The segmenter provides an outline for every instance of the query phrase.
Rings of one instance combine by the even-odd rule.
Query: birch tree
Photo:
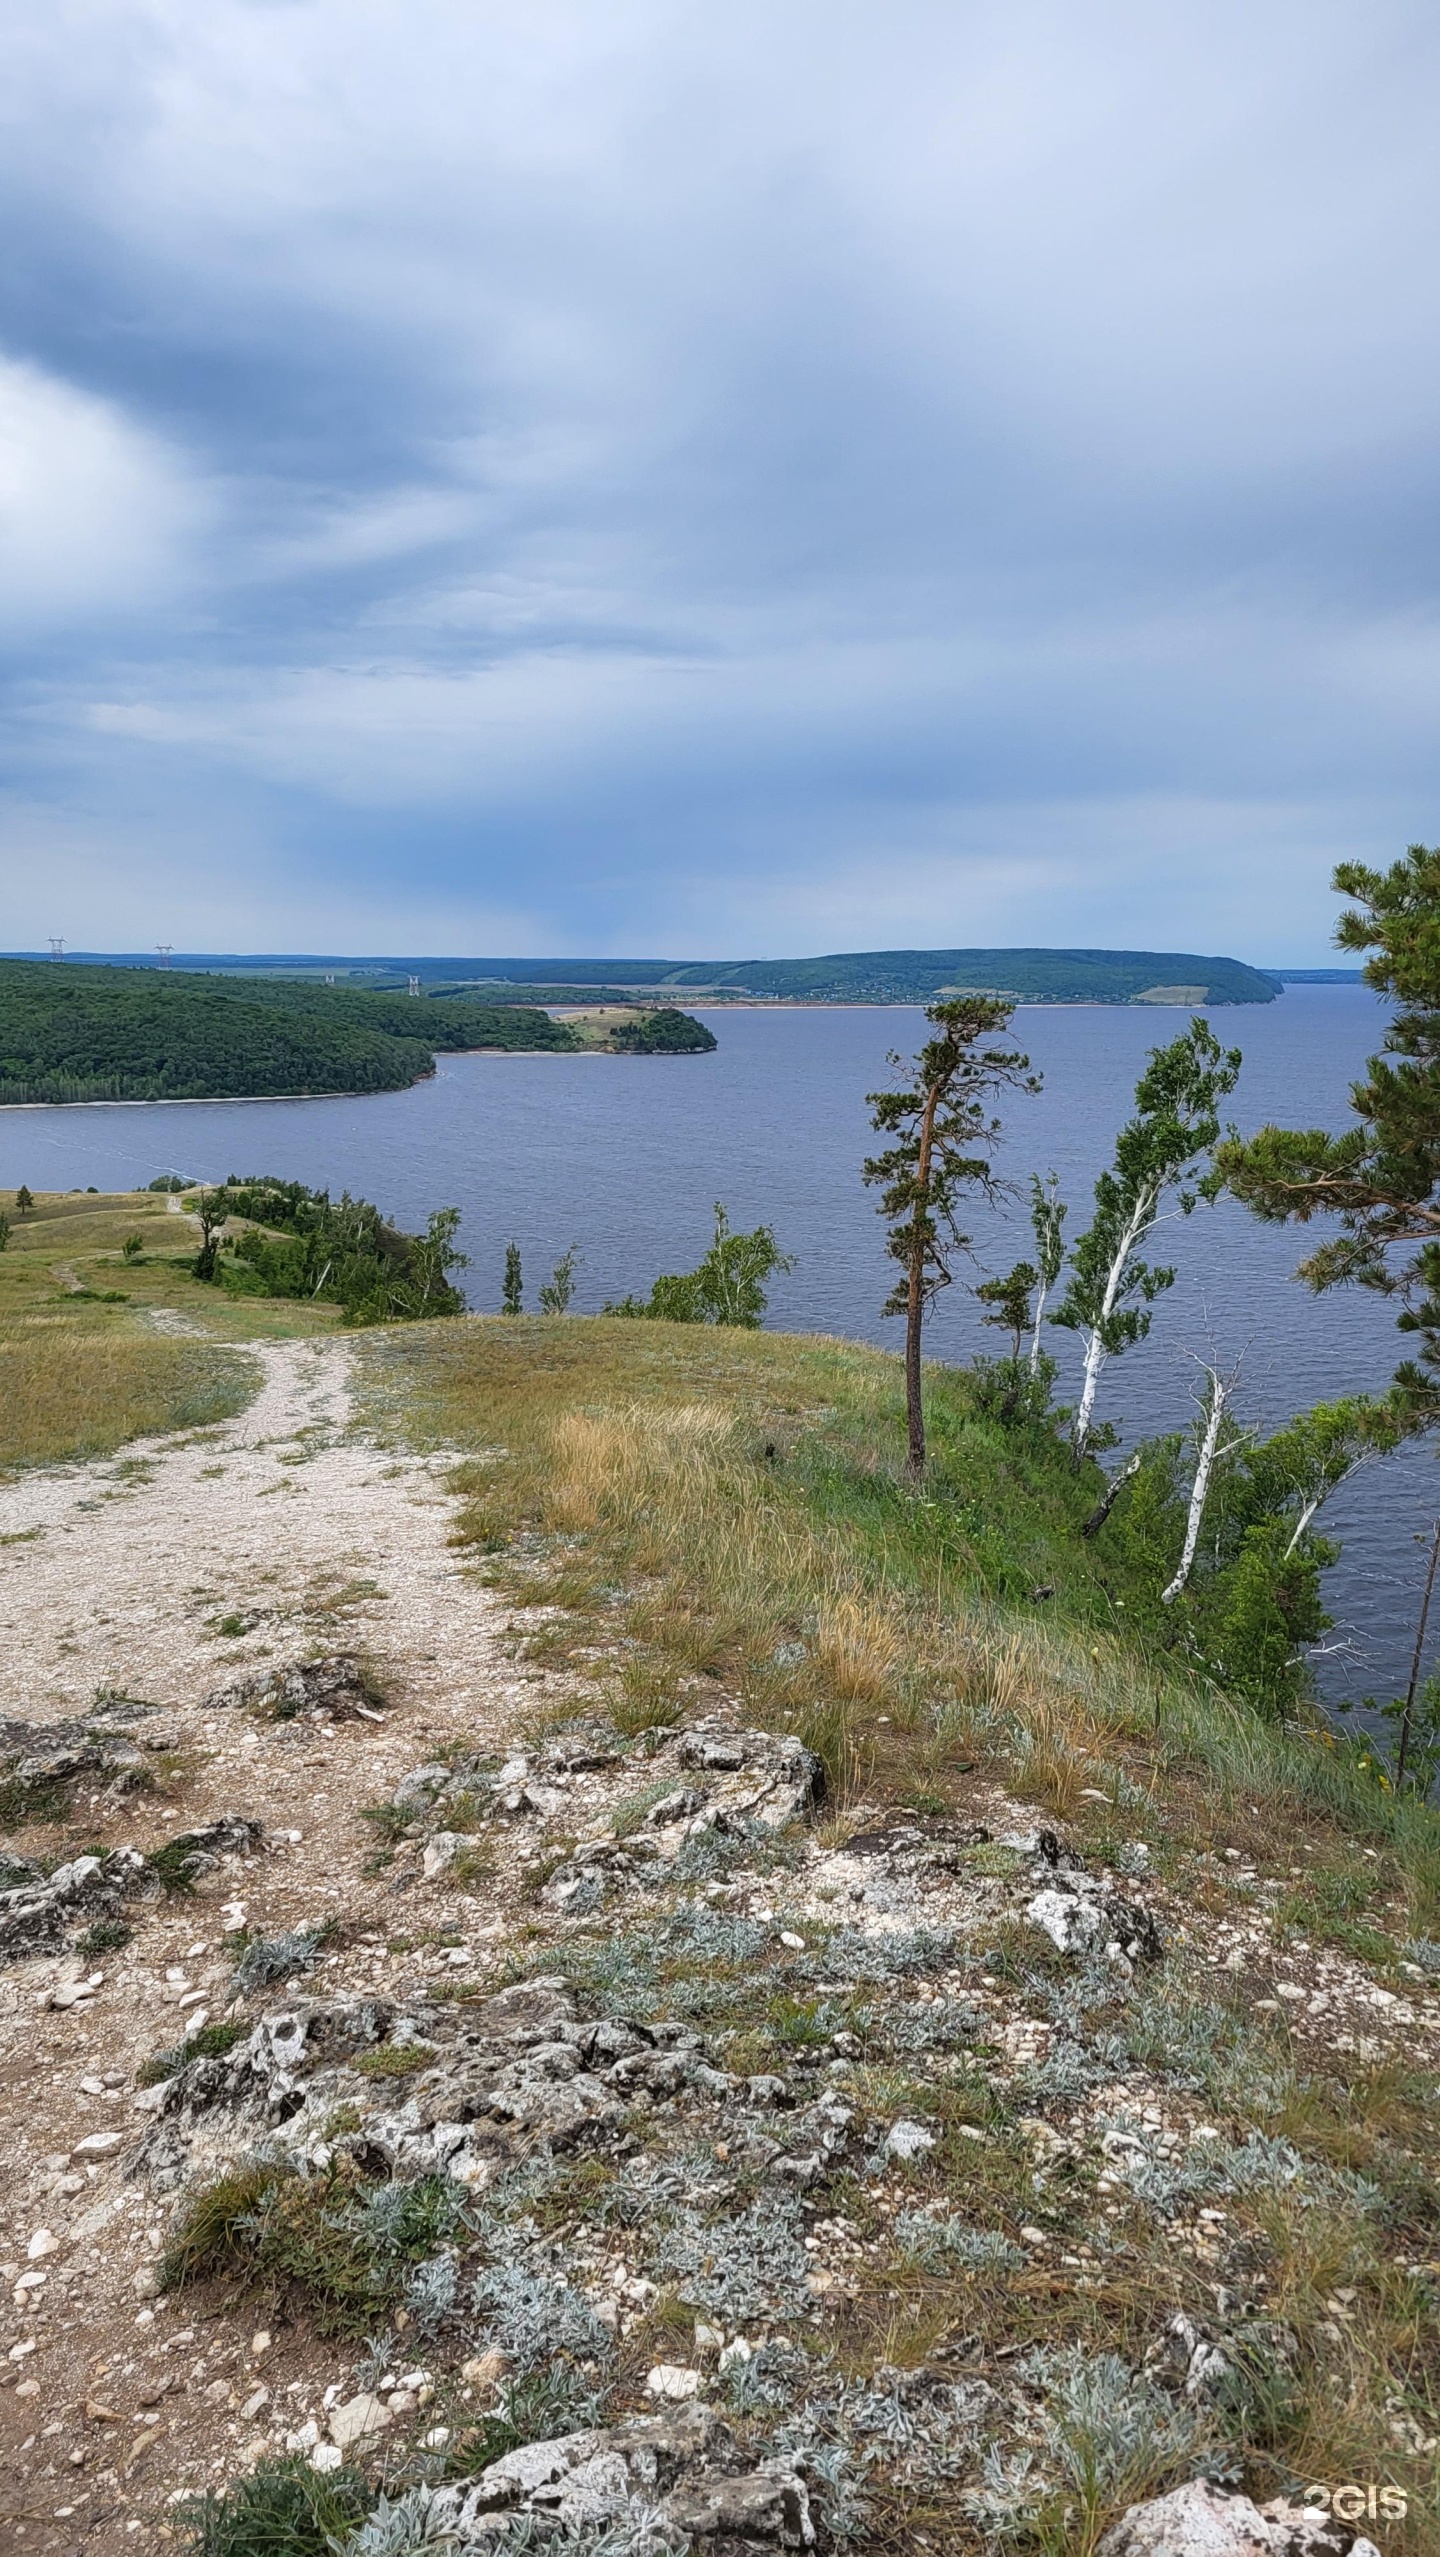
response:
[[[1190,1214],[1202,1195],[1213,1197],[1217,1182],[1193,1178],[1219,1139],[1218,1101],[1234,1088],[1241,1061],[1239,1050],[1223,1050],[1203,1018],[1197,1017],[1169,1047],[1155,1049],[1136,1089],[1136,1113],[1119,1133],[1113,1165],[1096,1182],[1094,1219],[1073,1249],[1068,1290],[1053,1319],[1057,1325],[1080,1332],[1085,1344],[1082,1388],[1071,1430],[1077,1462],[1087,1452],[1101,1372],[1106,1362],[1148,1335],[1153,1301],[1174,1283],[1175,1269],[1148,1265],[1141,1254],[1173,1193],[1175,1204],[1167,1213]]]
[[[1036,1246],[1036,1293],[1029,1363],[1032,1376],[1038,1373],[1042,1341],[1042,1330],[1047,1299],[1059,1278],[1064,1262],[1063,1228],[1067,1211],[1058,1194],[1058,1176],[1052,1169],[1043,1181],[1038,1173],[1031,1176],[1031,1218]]]
[[[1216,1365],[1202,1362],[1207,1382],[1201,1404],[1202,1418],[1180,1562],[1173,1577],[1162,1593],[1162,1604],[1169,1606],[1180,1596],[1189,1579],[1198,1546],[1204,1515],[1215,1470],[1224,1455],[1244,1444],[1252,1432],[1239,1432],[1223,1448],[1221,1442],[1225,1415],[1233,1397],[1238,1377],[1238,1367],[1223,1375]]]
[[[1389,1453],[1427,1428],[1427,1412],[1401,1387],[1382,1397],[1352,1396],[1317,1405],[1302,1413],[1255,1449],[1248,1466],[1260,1500],[1274,1514],[1294,1521],[1282,1560],[1291,1560],[1331,1496],[1362,1468]]]
[[[928,1006],[925,1015],[935,1034],[920,1050],[901,1089],[868,1095],[876,1132],[893,1136],[895,1143],[863,1165],[863,1178],[881,1188],[880,1211],[889,1224],[888,1249],[902,1273],[883,1311],[906,1318],[905,1365],[909,1478],[922,1479],[926,1457],[921,1351],[924,1318],[937,1293],[951,1281],[950,1259],[970,1246],[957,1220],[961,1194],[972,1187],[990,1198],[998,1188],[990,1160],[1001,1130],[991,1110],[992,1095],[1007,1088],[1033,1093],[1041,1087],[1023,1052],[989,1044],[1009,1027],[1014,1006],[977,994]],[[888,1062],[901,1068],[905,1061],[893,1051]]]

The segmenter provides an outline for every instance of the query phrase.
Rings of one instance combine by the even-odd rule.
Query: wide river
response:
[[[443,1059],[434,1080],[404,1092],[357,1099],[0,1109],[0,1187],[138,1187],[167,1167],[195,1179],[268,1172],[362,1194],[412,1230],[438,1205],[460,1205],[472,1303],[497,1306],[505,1243],[522,1247],[528,1303],[564,1248],[580,1245],[579,1311],[648,1284],[659,1270],[692,1267],[708,1243],[715,1200],[742,1226],[769,1220],[797,1267],[772,1288],[770,1324],[899,1344],[899,1325],[878,1315],[890,1282],[879,1220],[858,1168],[872,1145],[865,1095],[890,1080],[886,1051],[912,1052],[924,1028],[918,1008],[713,1011],[719,1051],[696,1059],[470,1055]],[[1317,1398],[1383,1385],[1403,1347],[1388,1307],[1356,1290],[1316,1300],[1290,1276],[1303,1247],[1296,1233],[1264,1227],[1228,1200],[1164,1227],[1152,1256],[1178,1265],[1178,1283],[1157,1305],[1151,1338],[1106,1369],[1099,1408],[1128,1438],[1187,1424],[1199,1351],[1243,1361],[1243,1418],[1271,1426]],[[1325,1521],[1345,1546],[1327,1591],[1337,1623],[1316,1679],[1330,1697],[1394,1693],[1407,1675],[1429,1524],[1440,1505],[1433,1451],[1420,1448],[1362,1471],[1332,1502]],[[1165,1008],[1031,1008],[1016,1014],[1016,1034],[1045,1078],[1041,1097],[1010,1101],[1000,1170],[1020,1183],[1032,1168],[1059,1172],[1075,1234],[1150,1045],[1174,1037],[1186,1016]],[[1384,1011],[1365,988],[1292,986],[1273,1006],[1216,1011],[1213,1026],[1246,1060],[1232,1110],[1239,1124],[1344,1125],[1348,1087],[1383,1034]],[[955,1359],[1002,1346],[963,1283],[942,1297],[927,1334],[931,1354]],[[976,1214],[977,1278],[1028,1252],[1028,1221],[1021,1205]],[[1078,1365],[1074,1336],[1054,1334],[1066,1391]]]

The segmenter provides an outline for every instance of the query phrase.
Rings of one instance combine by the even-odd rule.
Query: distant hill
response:
[[[408,997],[316,984],[76,965],[0,960],[0,1103],[250,1097],[371,1092],[404,1087],[435,1071],[435,1050],[479,1048],[574,1050],[581,1044],[574,1032],[542,1010],[464,999],[421,1006]]]
[[[175,954],[171,972],[209,971],[301,985],[331,972],[354,988],[398,990],[414,977],[427,1001],[448,1000],[462,989],[483,990],[492,1002],[583,1000],[599,995],[641,997],[651,990],[735,999],[748,994],[780,1001],[863,1003],[922,1002],[950,988],[1010,994],[1028,1003],[1269,1003],[1281,992],[1281,972],[1258,970],[1232,958],[1180,952],[1080,949],[971,949],[843,953],[797,960],[687,961],[652,959],[347,958],[314,954],[219,955]],[[93,963],[155,973],[153,956],[80,954]],[[1286,971],[1297,982],[1313,972]]]

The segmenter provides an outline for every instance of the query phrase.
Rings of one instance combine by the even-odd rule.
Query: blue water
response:
[[[890,1285],[880,1223],[858,1168],[872,1144],[864,1095],[889,1080],[886,1050],[912,1051],[924,1027],[918,1008],[713,1011],[719,1051],[701,1059],[473,1055],[442,1060],[436,1079],[406,1092],[353,1099],[0,1110],[0,1187],[140,1186],[165,1167],[205,1180],[262,1171],[362,1193],[412,1229],[438,1204],[461,1206],[472,1303],[496,1306],[506,1240],[520,1242],[529,1298],[571,1241],[581,1246],[579,1311],[697,1261],[707,1244],[716,1199],[739,1225],[768,1220],[798,1265],[772,1289],[770,1322],[898,1345],[899,1327],[877,1314]],[[1150,1257],[1175,1262],[1180,1278],[1157,1306],[1150,1340],[1106,1369],[1098,1412],[1130,1437],[1186,1424],[1198,1351],[1243,1359],[1242,1416],[1270,1426],[1320,1397],[1384,1385],[1402,1348],[1386,1306],[1355,1290],[1315,1300],[1290,1277],[1303,1243],[1225,1201],[1166,1228]],[[1042,1097],[1010,1103],[1000,1169],[1020,1183],[1032,1168],[1060,1173],[1075,1233],[1150,1045],[1174,1036],[1185,1016],[1167,1009],[1021,1008],[1015,1030],[1046,1078]],[[1417,1449],[1364,1471],[1330,1504],[1325,1523],[1346,1548],[1327,1589],[1337,1626],[1316,1676],[1329,1696],[1395,1691],[1407,1675],[1423,1560],[1417,1541],[1440,1505],[1433,1452]],[[1350,1085],[1383,1034],[1383,1010],[1362,986],[1293,986],[1271,1007],[1216,1012],[1215,1028],[1246,1057],[1232,1112],[1239,1124],[1343,1125]],[[963,1283],[941,1298],[928,1334],[932,1355],[959,1358],[998,1344]],[[1020,1205],[974,1217],[979,1277],[1029,1250],[1028,1221]],[[1078,1362],[1074,1340],[1053,1334],[1066,1392]]]

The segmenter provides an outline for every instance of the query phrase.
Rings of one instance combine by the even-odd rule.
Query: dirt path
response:
[[[420,1760],[462,1733],[482,1747],[508,1740],[537,1686],[502,1644],[503,1611],[450,1548],[445,1456],[416,1457],[377,1445],[355,1424],[350,1343],[331,1340],[254,1345],[262,1388],[241,1418],[185,1437],[135,1443],[121,1459],[36,1472],[0,1490],[0,1716],[39,1725],[83,1711],[108,1687],[161,1709],[136,1726],[164,1749],[161,1791],[112,1801],[80,1791],[67,1829],[14,1831],[15,1846],[55,1859],[91,1845],[152,1847],[227,1812],[258,1820],[293,1844],[245,1864],[222,1888],[242,1891],[251,1929],[268,1933],[327,1916],[390,1934],[409,1917],[366,1866],[375,1839],[360,1816]],[[0,2521],[28,2551],[144,2546],[163,2492],[223,2470],[237,2455],[233,2386],[218,2410],[190,2369],[153,2426],[138,2395],[166,2333],[179,2321],[144,2309],[143,2277],[161,2238],[118,2166],[77,2151],[80,2140],[116,2127],[130,2143],[136,2069],[184,2026],[179,2000],[228,1980],[219,1909],[212,1894],[138,1908],[132,1944],[88,1962],[71,1954],[17,1963],[0,1975],[0,2139],[7,2163],[0,2226]],[[354,1648],[367,1654],[392,1709],[379,1721],[268,1723],[242,1711],[206,1709],[208,1695],[252,1670]],[[48,2004],[58,1982],[101,1973],[93,1998],[66,2010]],[[57,2241],[44,2285],[23,2286],[39,2229]],[[90,2416],[100,2370],[117,2419]],[[243,2338],[209,2344],[233,2361]],[[477,1936],[492,1914],[471,1906]]]
[[[192,1708],[207,1688],[330,1628],[350,1643],[361,1639],[409,1699],[492,1714],[510,1683],[493,1650],[494,1604],[458,1567],[445,1542],[453,1505],[443,1486],[447,1459],[398,1456],[355,1431],[349,1343],[331,1340],[257,1345],[250,1353],[265,1372],[261,1391],[241,1418],[180,1440],[137,1441],[122,1459],[31,1474],[0,1493],[0,1708],[36,1720],[86,1707],[100,1687],[114,1687],[168,1706]]]

